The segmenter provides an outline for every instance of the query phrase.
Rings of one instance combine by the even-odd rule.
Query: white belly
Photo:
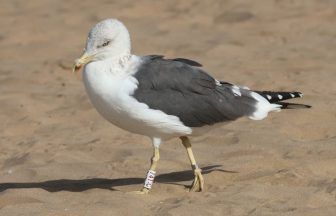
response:
[[[134,133],[145,135],[151,137],[166,139],[179,136],[192,134],[192,129],[183,125],[183,124],[178,117],[165,114],[162,111],[150,109],[146,104],[138,102],[136,99],[131,96],[138,85],[137,81],[131,74],[119,73],[115,74],[100,65],[100,62],[94,62],[87,65],[84,70],[83,77],[86,90],[93,105],[102,116],[110,122],[119,127]]]

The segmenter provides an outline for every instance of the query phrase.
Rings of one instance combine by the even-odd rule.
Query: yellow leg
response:
[[[143,187],[140,191],[134,191],[130,193],[141,194],[148,194],[151,188],[155,175],[156,168],[159,160],[160,159],[159,148],[158,146],[154,146],[153,157],[152,155],[151,161],[151,165],[147,175],[147,177]]]
[[[190,188],[190,191],[202,191],[204,188],[204,181],[203,177],[201,173],[201,169],[198,167],[192,151],[192,149],[190,141],[188,137],[182,136],[184,137],[180,137],[182,143],[186,149],[191,165],[192,168],[194,172],[195,177],[193,182]]]
[[[149,185],[146,185],[148,177],[148,175],[152,175],[149,173],[153,173],[153,171],[155,176],[155,174],[157,165],[160,158],[159,149],[158,147],[154,147],[154,149],[153,156],[151,160],[151,164],[150,168],[148,172],[147,178],[143,187],[141,191],[142,192],[145,194],[147,194],[151,188],[152,185],[148,186]],[[151,180],[154,180],[154,176],[153,179]]]

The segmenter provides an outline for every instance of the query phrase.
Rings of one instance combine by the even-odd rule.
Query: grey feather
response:
[[[133,96],[139,101],[148,105],[150,108],[160,110],[170,115],[177,116],[186,126],[193,127],[200,127],[206,125],[211,125],[220,122],[235,120],[240,117],[249,115],[255,111],[256,100],[252,98],[249,90],[240,89],[241,96],[236,96],[232,91],[232,85],[226,84],[217,85],[215,79],[199,68],[193,66],[192,61],[180,61],[164,59],[162,56],[144,56],[142,64],[134,76],[139,82],[138,87],[135,91]]]

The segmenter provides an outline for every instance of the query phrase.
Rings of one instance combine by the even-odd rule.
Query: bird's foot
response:
[[[147,188],[142,188],[141,190],[126,192],[129,194],[144,195],[149,193],[149,189]]]
[[[189,191],[199,192],[203,191],[204,187],[204,181],[203,177],[201,173],[201,169],[197,168],[194,171],[194,173],[195,177],[193,182],[191,186]]]

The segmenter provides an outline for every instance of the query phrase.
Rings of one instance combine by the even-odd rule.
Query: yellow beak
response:
[[[85,53],[79,58],[77,60],[76,58],[72,71],[74,73],[78,70],[83,66],[88,63],[94,59],[94,55],[89,55]]]

